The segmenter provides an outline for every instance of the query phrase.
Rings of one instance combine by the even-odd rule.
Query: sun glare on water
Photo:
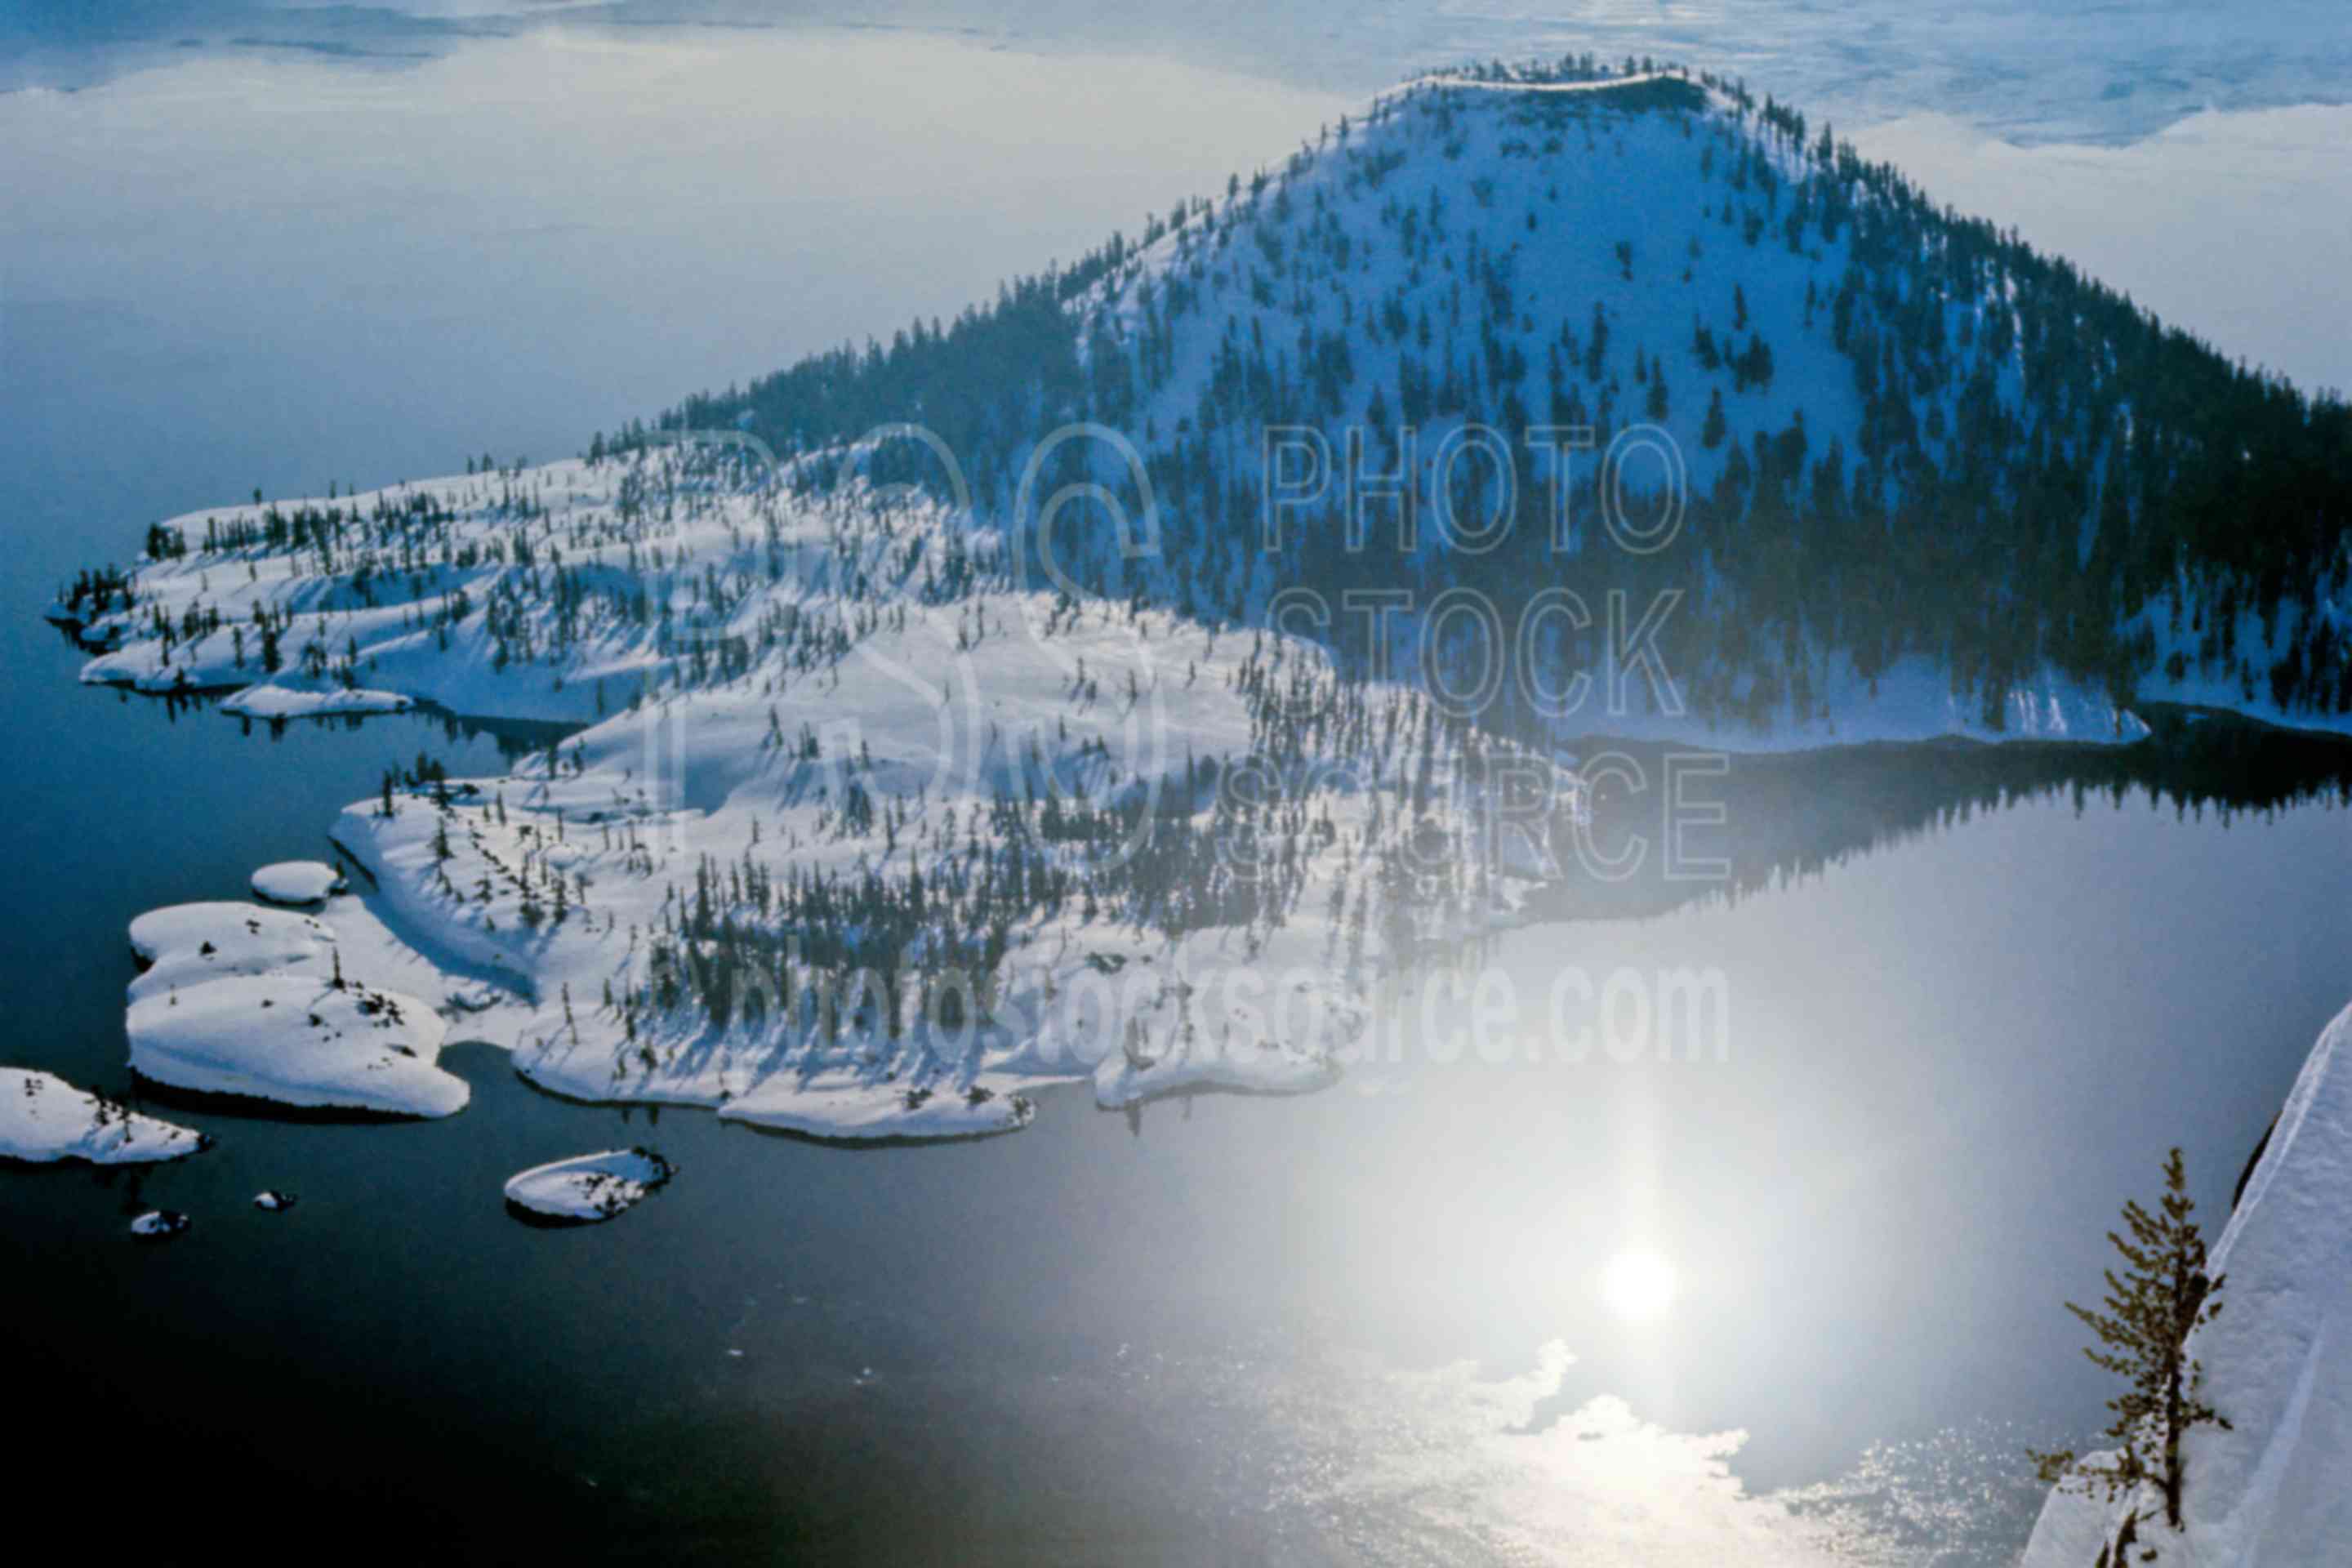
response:
[[[1671,1310],[1677,1293],[1678,1283],[1674,1267],[1659,1254],[1645,1250],[1628,1250],[1612,1258],[1601,1273],[1601,1292],[1611,1310],[1622,1321],[1636,1325],[1660,1319]]]

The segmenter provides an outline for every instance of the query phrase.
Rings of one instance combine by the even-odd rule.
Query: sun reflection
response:
[[[1604,1300],[1618,1318],[1633,1325],[1652,1322],[1671,1310],[1679,1286],[1674,1267],[1656,1252],[1636,1249],[1620,1253],[1610,1261],[1601,1273],[1601,1289]]]

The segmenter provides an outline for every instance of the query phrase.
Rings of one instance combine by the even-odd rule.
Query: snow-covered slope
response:
[[[1121,259],[1088,298],[1081,356],[1113,421],[1166,453],[1156,479],[1195,467],[1281,509],[1289,551],[1272,575],[1244,549],[1213,558],[1228,589],[1151,579],[1151,588],[1270,614],[1284,588],[1360,583],[1421,589],[1416,605],[1391,616],[1391,647],[1412,649],[1439,586],[1465,584],[1501,605],[1507,631],[1526,629],[1525,574],[1600,605],[1610,590],[1682,595],[1660,638],[1675,696],[1635,681],[1624,707],[1595,699],[1528,721],[1552,736],[1630,735],[1759,749],[1940,735],[2128,742],[2146,731],[2112,694],[2216,705],[2292,724],[2347,726],[2339,647],[2352,620],[2339,534],[2305,563],[2319,588],[2281,613],[2278,581],[2121,564],[2133,544],[2172,530],[2143,491],[2166,482],[2144,421],[2158,400],[2132,343],[2103,342],[2078,278],[1937,213],[1895,174],[1811,138],[1803,117],[1725,84],[1651,72],[1595,79],[1430,77],[1381,100],[1370,118]],[[1571,639],[1554,620],[1530,650],[1548,688],[1604,666],[1599,631]],[[1401,466],[1417,469],[1418,541],[1408,547],[1376,485]],[[1928,565],[1915,532],[1977,531],[2017,539]],[[1662,491],[1676,471],[1689,500],[1679,531],[1640,538],[1665,503],[1617,497]],[[2322,418],[2334,467],[2331,532],[2346,514],[2343,419]],[[2070,647],[2067,623],[2123,610],[2097,645]],[[2028,632],[1983,630],[1984,605],[2007,600]],[[2177,350],[2216,382],[2211,399],[2238,395],[2216,358]],[[1232,543],[1255,547],[1257,517],[1225,517]],[[1513,489],[1492,482],[1486,452],[1511,453]],[[1367,543],[1333,544],[1360,510]],[[1435,638],[1445,668],[1465,650]],[[1220,511],[1206,493],[1186,519]],[[1562,465],[1570,499],[1555,521]]]
[[[1282,616],[1375,675],[1439,679],[1458,693],[1498,661],[1511,668],[1483,716],[1518,735],[1699,737],[1738,750],[1937,734],[2130,740],[2129,700],[2186,700],[2336,730],[2352,706],[2347,586],[2352,580],[2352,414],[2231,363],[1991,222],[1961,216],[1789,107],[1705,73],[1609,74],[1589,59],[1419,79],[1213,199],[1180,204],[1068,268],[1021,281],[992,309],[804,363],[740,391],[688,400],[666,424],[748,431],[797,450],[918,418],[940,444],[900,442],[890,477],[969,489],[985,510],[1051,536],[1058,568],[1096,590],[1253,623]],[[1057,485],[1102,484],[1127,508],[1127,527],[1045,523]],[[1612,659],[1611,641],[1655,606],[1657,668]],[[1482,596],[1500,622],[1437,616],[1451,589]]]
[[[2231,1427],[2200,1426],[2188,1435],[2183,1531],[2176,1535],[2163,1524],[2160,1502],[2149,1496],[2108,1501],[2070,1491],[2053,1493],[2034,1531],[2022,1568],[2091,1568],[2136,1508],[2137,1541],[2168,1568],[2284,1568],[2343,1561],[2352,1543],[2352,1008],[2333,1020],[2312,1051],[2211,1257],[2211,1271],[2224,1278],[2221,1313],[2194,1332],[2186,1349],[2203,1366],[2205,1395]]]

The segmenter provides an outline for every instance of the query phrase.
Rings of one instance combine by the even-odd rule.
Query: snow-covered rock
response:
[[[2352,1008],[2330,1023],[2308,1058],[2211,1257],[2210,1270],[2224,1279],[2220,1312],[2190,1336],[2187,1353],[2203,1366],[2204,1394],[2231,1427],[2200,1426],[2187,1435],[2183,1531],[2171,1532],[2147,1498],[2107,1501],[2072,1491],[2053,1492],[2033,1532],[2021,1568],[2090,1568],[2135,1506],[2141,1510],[2137,1537],[2165,1568],[2261,1568],[2341,1562],[2352,1555]]]
[[[343,888],[343,877],[334,867],[319,861],[289,861],[265,866],[252,874],[251,886],[255,895],[276,905],[311,906],[320,903]]]
[[[304,975],[271,973],[225,977],[189,988],[148,994],[132,1001],[127,1019],[131,1067],[152,1081],[188,1090],[256,1098],[300,1108],[340,1109],[421,1117],[446,1116],[465,1108],[471,1093],[467,1083],[435,1066],[445,1031],[441,1021],[423,1002],[348,980],[342,987]]]
[[[47,1072],[0,1067],[0,1159],[38,1163],[77,1159],[98,1164],[124,1164],[180,1159],[207,1147],[210,1140],[192,1130],[132,1111],[124,1105],[78,1088]]]
[[[299,1200],[295,1194],[276,1190],[266,1190],[254,1196],[253,1207],[263,1212],[278,1213],[289,1210],[295,1206]]]
[[[608,1220],[626,1212],[670,1180],[676,1169],[659,1154],[640,1147],[574,1157],[520,1172],[504,1185],[507,1202],[544,1218],[587,1224]]]
[[[152,1210],[140,1215],[130,1223],[129,1229],[132,1236],[143,1240],[157,1240],[177,1236],[191,1228],[193,1222],[188,1215],[175,1211]]]

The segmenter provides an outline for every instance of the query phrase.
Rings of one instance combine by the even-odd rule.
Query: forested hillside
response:
[[[1066,512],[1055,552],[1087,584],[1216,619],[1258,620],[1284,587],[1413,589],[1420,607],[1456,584],[1488,595],[1507,635],[1542,589],[1566,583],[1597,610],[1607,589],[1683,594],[1657,643],[1698,723],[1735,733],[1803,729],[1900,667],[1932,668],[1995,731],[2019,684],[2054,672],[2117,699],[2176,697],[2323,721],[2352,709],[2352,668],[2341,612],[2352,435],[2345,406],[2244,368],[1990,222],[1956,214],[1796,110],[1712,76],[1584,58],[1540,68],[1489,68],[1408,86],[1214,198],[1180,203],[1074,264],[1006,284],[994,303],[683,404],[661,425],[747,429],[785,451],[809,452],[906,419],[941,437],[991,521],[1020,521],[1022,475],[1041,437],[1067,420],[1094,420],[1130,440],[1148,471],[1162,545],[1156,558],[1124,557],[1099,508]],[[1640,557],[1602,539],[1597,495],[1610,444],[1642,426],[1664,429],[1689,469],[1689,507],[1671,547]],[[1319,504],[1283,507],[1278,553],[1264,552],[1266,426],[1312,426],[1324,435],[1332,484]],[[1608,629],[1545,616],[1520,652],[1539,697],[1598,663]],[[1141,488],[1106,441],[1067,441],[1055,449],[1031,498],[1087,476],[1137,504]],[[1419,469],[1418,537],[1403,540],[1400,502],[1376,498],[1350,517],[1349,428],[1361,426],[1364,475]],[[1548,716],[1521,680],[1503,680],[1488,719],[1574,731],[1609,728],[1598,708]],[[909,440],[886,449],[877,472],[950,489],[938,454]],[[1439,534],[1433,468],[1447,457],[1458,531],[1504,534],[1480,553]],[[1454,616],[1437,669],[1474,663],[1480,629]],[[1339,615],[1326,640],[1360,661],[1374,617]],[[1655,492],[1664,465],[1626,447],[1622,482]],[[1566,451],[1569,527],[1558,529],[1551,482]],[[1304,448],[1276,476],[1278,497],[1309,470]],[[1465,426],[1490,426],[1507,447],[1462,445]],[[1517,468],[1507,497],[1491,453],[1507,448]],[[1664,518],[1654,500],[1633,505],[1634,529]]]

